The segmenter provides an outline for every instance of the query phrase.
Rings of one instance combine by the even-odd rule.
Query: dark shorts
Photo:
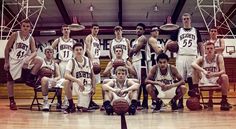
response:
[[[27,76],[28,78],[31,70],[29,69],[22,69],[21,78],[19,78],[23,81],[25,81],[27,78]],[[6,75],[7,79],[6,77],[7,81],[14,81],[9,71],[6,71]]]

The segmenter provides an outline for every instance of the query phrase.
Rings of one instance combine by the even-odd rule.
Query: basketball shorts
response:
[[[190,56],[178,55],[176,58],[176,67],[179,73],[183,78],[185,80],[187,80],[188,77],[192,77],[192,68],[191,66],[192,62],[196,60],[197,56]]]

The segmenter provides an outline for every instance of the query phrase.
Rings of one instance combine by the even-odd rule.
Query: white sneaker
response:
[[[49,111],[49,108],[50,106],[48,102],[49,101],[45,101],[44,99],[43,105],[43,109],[41,110],[45,111]]]

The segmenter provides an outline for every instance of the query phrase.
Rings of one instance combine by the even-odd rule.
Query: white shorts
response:
[[[185,80],[187,80],[188,77],[192,77],[192,68],[191,66],[192,62],[196,60],[197,56],[190,56],[178,55],[176,58],[176,67],[179,73],[183,78]]]
[[[131,102],[131,101],[129,97],[129,93],[132,93],[130,92],[125,95],[126,96],[121,96],[121,97],[116,94],[117,93],[112,92],[113,98],[111,104],[112,106],[113,104],[113,102],[118,99],[122,98],[126,100],[129,104],[130,106]]]
[[[51,86],[50,84],[52,83],[50,81],[52,80],[49,80],[48,85],[49,88],[53,87],[58,88],[63,88],[65,86],[62,85],[65,79],[63,78],[62,78],[57,81],[55,86]]]
[[[206,78],[205,74],[201,73],[201,78],[199,82],[199,85],[212,85],[215,86],[213,85],[218,84],[219,77],[216,77]]]
[[[139,60],[132,63],[132,64],[134,67],[137,73],[137,78],[141,81],[142,76],[141,73],[141,69],[143,68],[147,69],[146,62],[146,61]],[[146,73],[147,75],[147,71],[146,69]],[[146,76],[145,74],[144,76]]]
[[[66,64],[67,66],[68,61],[61,61],[59,64],[59,68],[61,73],[61,77],[64,78],[64,74],[66,69]]]
[[[177,87],[174,87],[166,91],[162,91],[161,87],[158,85],[154,85],[156,88],[158,92],[159,93],[157,97],[163,99],[161,98],[166,98],[171,99],[176,95],[176,91]]]
[[[9,58],[9,63],[10,67],[9,71],[13,80],[19,79],[21,77],[22,71],[23,66],[26,59],[30,57],[28,56],[27,55],[24,59],[20,60],[16,60],[10,57]],[[25,68],[30,69],[32,68],[34,64],[31,64],[32,60],[29,62]]]
[[[92,87],[91,85],[86,85],[84,90],[82,93],[79,89],[79,87],[77,83],[73,82],[72,85],[72,95],[74,96],[78,96],[78,105],[79,107],[83,107],[88,108],[90,101],[91,97],[91,93]]]

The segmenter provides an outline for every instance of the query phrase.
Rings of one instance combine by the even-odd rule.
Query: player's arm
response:
[[[59,66],[56,62],[55,64],[55,78],[53,79],[58,80],[62,77],[61,76]]]
[[[131,91],[138,90],[140,86],[140,84],[135,82],[132,80],[128,80],[128,88],[123,91],[123,92],[127,92]]]
[[[57,48],[59,42],[59,38],[58,38],[54,40],[52,44],[52,48],[55,49]]]
[[[157,44],[157,40],[151,37],[150,39],[149,37],[149,42],[148,42],[153,49],[154,49],[155,53],[159,54],[163,51],[161,47],[158,45]]]
[[[145,36],[141,36],[138,40],[138,44],[135,46],[136,47],[131,50],[131,51],[135,53],[139,51],[142,47],[146,45],[147,41],[147,40]]]
[[[113,83],[114,83],[112,79],[110,80],[106,83],[102,85],[102,89],[105,91],[110,91],[115,92],[116,91],[113,87]]]
[[[222,55],[218,55],[218,62],[219,68],[219,72],[216,72],[212,75],[216,77],[217,77],[223,74],[225,74],[225,69],[223,56]]]
[[[161,85],[159,81],[154,81],[154,77],[157,71],[157,65],[153,66],[148,75],[145,81],[146,84],[159,85]]]
[[[197,38],[198,50],[201,56],[205,55],[204,54],[204,47],[203,43],[199,30],[196,30],[197,34]]]
[[[182,85],[186,84],[185,83],[184,80],[180,74],[179,73],[175,66],[172,66],[171,64],[171,69],[172,75],[179,81],[176,83],[172,84],[172,87],[176,87]]]
[[[86,50],[85,48],[88,58],[92,61],[93,61],[92,57],[93,59],[91,52],[91,45],[92,39],[91,35],[88,35],[85,40],[86,48]]]
[[[201,65],[203,61],[203,57],[202,56],[198,57],[194,62],[192,62],[191,66],[193,66],[191,67],[199,71],[205,73],[203,74],[207,74],[207,71],[203,69],[200,65]]]
[[[225,43],[224,39],[220,39],[220,47],[214,49],[218,52],[224,53],[223,52],[225,48]]]
[[[179,29],[177,30],[173,33],[172,33],[170,38],[166,43],[163,49],[163,52],[166,52],[167,50],[167,44],[171,42],[177,42]]]
[[[5,65],[7,63],[9,66],[9,53],[16,39],[17,33],[16,32],[12,33],[12,34],[9,39],[6,45],[4,53],[5,57]],[[8,70],[8,68],[6,69],[4,65],[4,69],[7,70]]]
[[[110,72],[113,66],[112,65],[111,60],[107,65],[103,73],[101,74],[105,77],[110,75]]]
[[[31,54],[28,59],[29,60],[31,60],[37,56],[37,50],[35,41],[33,37],[31,37],[30,40],[30,46]]]
[[[127,60],[126,64],[126,68],[127,68],[129,73],[132,75],[134,76],[132,77],[136,77],[137,75],[137,73],[134,67],[129,60],[128,62]]]
[[[76,83],[82,84],[82,82],[78,79],[76,77],[72,76],[72,66],[73,68],[72,64],[73,66],[72,60],[69,60],[68,64],[66,66],[65,74],[64,75],[65,79],[69,80],[73,82],[78,82]]]
[[[130,45],[130,41],[126,38],[125,37],[126,44],[127,42],[127,48],[129,54],[131,49]]]

